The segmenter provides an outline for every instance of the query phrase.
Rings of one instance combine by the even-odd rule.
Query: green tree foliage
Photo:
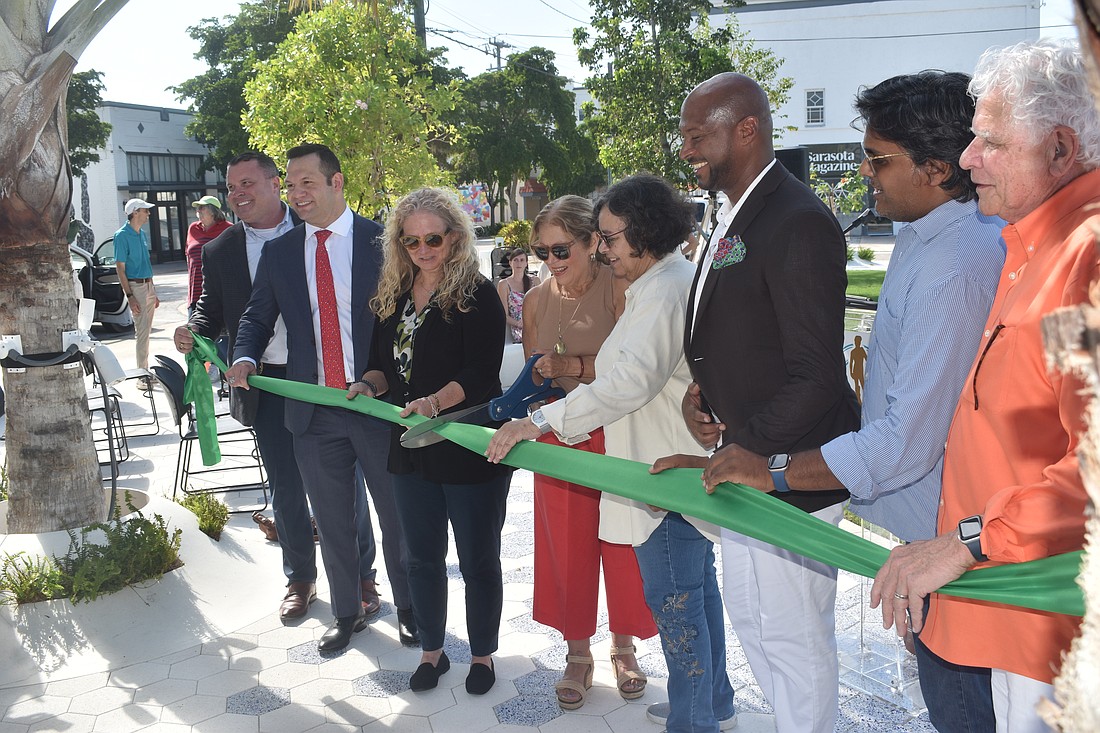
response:
[[[270,57],[293,28],[293,14],[286,9],[286,0],[252,0],[241,4],[239,14],[218,19],[209,17],[187,31],[201,45],[194,57],[207,63],[209,70],[172,88],[181,101],[192,100],[189,108],[196,114],[185,131],[212,150],[208,162],[212,168],[223,170],[228,161],[249,148],[249,138],[240,121],[245,110],[244,85],[255,75],[255,66]]]
[[[863,211],[868,205],[868,191],[867,180],[856,171],[849,171],[845,173],[836,182],[820,178],[814,170],[810,172],[810,183],[811,187],[821,200],[826,203],[835,215],[857,213]]]
[[[370,217],[416,186],[448,183],[448,175],[438,167],[430,149],[434,141],[450,133],[439,116],[454,107],[455,83],[437,84],[432,75],[431,55],[419,47],[405,3],[378,1],[376,9],[369,3],[333,2],[316,11],[299,15],[295,29],[268,60],[257,65],[255,77],[244,85],[247,110],[242,121],[253,145],[280,160],[288,148],[303,142],[321,142],[331,147],[341,159],[348,202],[356,210]]]
[[[679,146],[678,125],[681,102],[695,85],[718,73],[734,70],[754,78],[765,89],[774,109],[785,102],[793,80],[777,76],[782,61],[767,49],[758,49],[740,28],[731,12],[721,27],[712,26],[709,19],[710,0],[591,0],[593,19],[590,28],[578,28],[573,32],[579,60],[593,72],[586,85],[596,101],[585,105],[589,133],[598,144],[600,160],[617,177],[645,169],[673,180],[689,179],[689,168],[677,158]],[[744,4],[739,0],[726,7]]]
[[[514,181],[526,178],[538,168],[552,196],[574,193],[586,194],[602,180],[602,171],[592,175],[591,170],[596,161],[594,147],[579,134],[574,116],[574,94],[566,88],[567,80],[557,72],[552,51],[537,47],[510,57],[502,70],[482,73],[462,85],[462,99],[453,116],[462,138],[455,150],[456,172],[461,180],[487,182],[489,201],[495,221],[496,205],[511,191]]]
[[[105,146],[111,129],[111,124],[101,121],[95,109],[102,103],[102,93],[104,89],[101,72],[90,70],[85,72],[74,73],[70,80],[66,96],[66,108],[70,165],[74,176],[79,176],[86,170],[87,166],[100,160],[100,156],[95,152]]]

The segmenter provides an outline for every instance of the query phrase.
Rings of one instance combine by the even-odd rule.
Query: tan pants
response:
[[[142,312],[133,314],[135,328],[136,350],[136,366],[141,369],[148,369],[149,361],[149,342],[152,324],[155,313],[156,297],[153,282],[130,282],[131,290]]]

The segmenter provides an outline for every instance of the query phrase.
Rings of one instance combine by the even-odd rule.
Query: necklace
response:
[[[563,339],[562,313],[565,296],[559,284],[559,316],[557,326],[557,341],[554,346],[554,352],[559,355],[563,355],[567,353],[566,345]],[[580,296],[576,298],[576,305],[570,320],[566,326],[567,331],[568,325],[574,322],[580,307],[595,281],[596,277],[593,277],[589,282],[588,286]]]

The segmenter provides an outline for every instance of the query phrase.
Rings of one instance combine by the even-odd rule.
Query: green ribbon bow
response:
[[[740,484],[724,484],[724,490],[709,495],[700,490],[701,469],[674,469],[652,476],[648,464],[534,442],[520,442],[509,452],[503,463],[708,521],[864,577],[873,578],[887,558],[889,550],[832,525],[764,493]],[[941,588],[939,593],[1077,616],[1084,615],[1084,597],[1076,583],[1082,552],[1078,551],[1032,561],[972,570]],[[348,401],[345,390],[255,375],[248,380],[250,386],[289,398],[326,406],[340,407],[408,426],[424,421],[422,416],[399,417],[400,408],[362,395]],[[213,361],[225,370],[210,341],[196,334],[196,349],[202,357],[188,357],[189,372],[201,372],[207,400],[195,400],[199,419],[213,423],[213,403],[202,360]],[[475,453],[484,454],[494,431],[486,427],[455,422],[440,426],[438,433]]]

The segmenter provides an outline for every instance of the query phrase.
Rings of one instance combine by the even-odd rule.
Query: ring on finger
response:
[[[899,600],[907,600],[909,599],[909,595],[900,593],[895,591],[894,593],[894,597]]]

